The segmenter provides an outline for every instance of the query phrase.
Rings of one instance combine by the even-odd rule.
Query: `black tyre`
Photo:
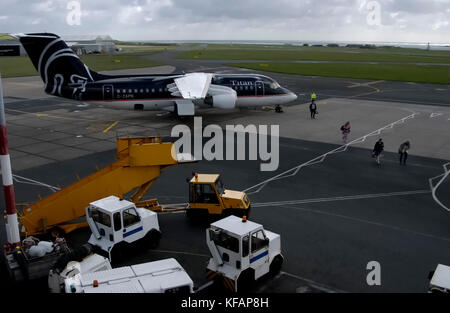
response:
[[[152,230],[148,232],[144,238],[144,241],[147,248],[153,249],[157,248],[159,244],[161,236],[161,234],[158,230],[154,229],[152,229]]]
[[[281,269],[283,262],[283,258],[281,255],[277,255],[272,261],[269,268],[269,271],[271,275],[275,275],[279,273]]]
[[[127,252],[127,248],[126,244],[119,243],[119,244],[114,245],[110,253],[111,254],[111,258],[110,260],[112,265],[116,265],[122,262],[126,259]]]
[[[208,210],[206,209],[187,209],[186,211],[186,215],[190,221],[194,224],[198,224],[202,225],[208,222],[209,221],[209,217]]]
[[[240,275],[237,281],[237,292],[240,293],[249,293],[255,281],[255,275],[253,270],[252,269],[248,269],[243,272]]]
[[[192,219],[195,218],[195,211],[194,213],[193,209],[189,209],[189,208],[184,212],[186,212],[186,216],[188,219]]]

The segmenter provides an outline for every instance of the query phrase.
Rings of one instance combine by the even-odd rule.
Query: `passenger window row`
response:
[[[235,90],[254,90],[254,86],[250,85],[251,86],[232,86],[231,88]]]
[[[165,92],[169,91],[168,90],[168,88],[151,88],[153,89],[147,88],[142,88],[140,89],[116,89],[116,91],[118,94],[123,93],[136,93],[134,94],[143,93],[154,93],[158,92],[160,93],[164,91]]]

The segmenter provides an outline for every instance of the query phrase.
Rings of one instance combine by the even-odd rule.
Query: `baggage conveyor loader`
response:
[[[154,182],[168,166],[184,163],[193,162],[192,156],[183,154],[177,154],[173,143],[162,143],[160,137],[127,138],[117,138],[117,161],[106,167],[47,197],[23,209],[19,217],[22,235],[26,236],[44,234],[50,232],[54,237],[69,232],[81,227],[86,227],[85,210],[91,202],[113,195],[120,197],[129,192],[135,190],[130,200],[139,206],[158,211],[163,210],[156,199],[141,201],[142,198]]]

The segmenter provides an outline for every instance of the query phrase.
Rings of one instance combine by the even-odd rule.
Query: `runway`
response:
[[[270,76],[280,82],[286,87],[299,95],[299,102],[306,102],[310,100],[309,96],[312,90],[316,92],[319,100],[331,97],[353,98],[371,100],[409,103],[426,105],[449,106],[449,85],[424,84],[409,82],[381,81],[374,81],[357,79],[294,75],[262,72],[251,70],[231,67],[227,64],[234,63],[238,63],[240,60],[211,60],[189,59],[180,59],[176,58],[185,50],[176,50],[166,51],[145,57],[150,60],[175,67],[178,72],[184,71],[189,72],[199,71],[204,72],[245,72],[258,73]],[[200,49],[203,47],[199,46],[194,49]],[[245,60],[245,62],[253,62],[250,60]]]
[[[280,166],[275,172],[260,172],[260,161],[205,161],[172,167],[165,171],[149,191],[148,198],[157,197],[161,203],[182,203],[187,201],[186,178],[194,171],[205,173],[220,173],[227,188],[247,191],[254,206],[250,219],[263,224],[266,229],[280,233],[285,262],[280,275],[256,285],[253,292],[426,292],[428,284],[427,274],[439,263],[450,264],[450,214],[433,199],[429,179],[444,174],[443,165],[450,161],[450,112],[448,86],[439,85],[313,77],[265,73],[301,96],[296,102],[284,109],[285,113],[277,114],[272,111],[242,109],[225,113],[215,110],[202,111],[203,125],[252,124],[280,125]],[[18,203],[31,203],[75,181],[114,161],[116,136],[131,135],[161,136],[169,141],[172,127],[180,123],[191,125],[193,121],[153,112],[117,111],[56,98],[44,94],[38,77],[3,79],[10,152]],[[179,261],[199,287],[206,284],[205,263],[209,258],[203,227],[189,223],[183,213],[158,215],[163,236],[159,248],[129,258],[126,264],[131,264],[172,257]],[[176,59],[176,53],[169,51],[150,57],[171,67],[160,68],[165,71],[243,71],[215,62]],[[368,286],[366,282],[368,261],[378,261],[381,265],[381,286]],[[412,142],[407,166],[398,165],[397,147],[407,138]],[[377,166],[371,156],[371,148],[380,136],[386,144],[381,166]],[[450,206],[448,177],[437,187],[436,196],[446,207]],[[309,94],[313,89],[318,95],[318,119],[310,120],[308,110]],[[73,246],[86,242],[90,232],[85,229],[72,232],[67,238]],[[351,122],[352,130],[347,143],[342,142],[339,128],[346,120]]]

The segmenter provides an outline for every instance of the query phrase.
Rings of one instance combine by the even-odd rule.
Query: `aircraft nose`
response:
[[[290,93],[291,101],[293,101],[297,100],[298,96],[294,93],[292,92]]]
[[[287,89],[285,89],[286,93],[288,96],[287,95],[288,102],[291,102],[297,100],[298,97],[297,96],[295,93]]]

